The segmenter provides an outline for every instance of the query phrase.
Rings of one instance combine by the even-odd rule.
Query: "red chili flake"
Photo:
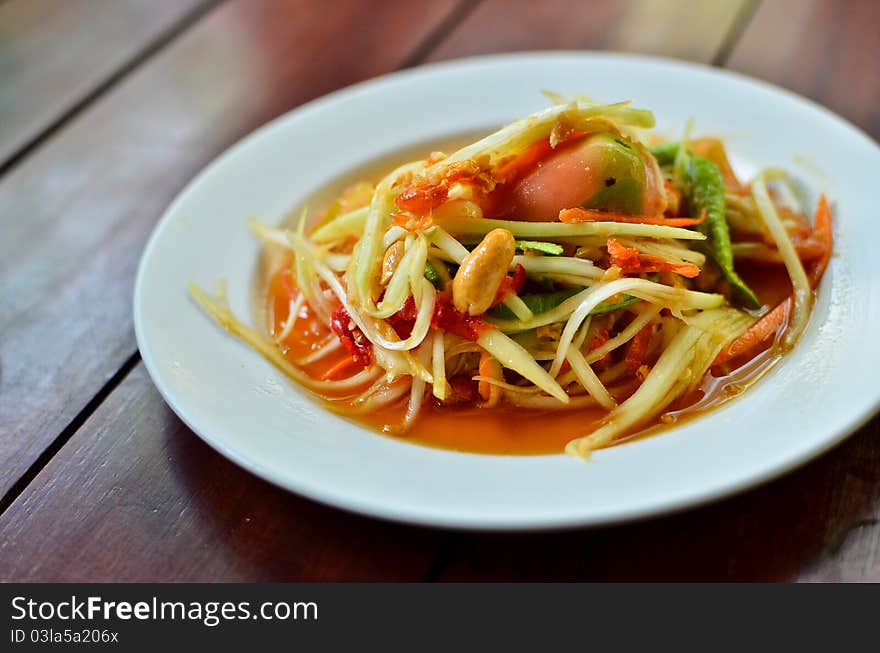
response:
[[[340,307],[332,314],[330,324],[331,330],[336,334],[340,341],[355,361],[364,366],[370,365],[373,361],[372,344],[361,331],[352,321],[350,316],[344,307]]]
[[[437,297],[432,323],[433,327],[445,330],[467,340],[477,341],[482,331],[492,328],[478,316],[471,316],[458,311],[448,298],[442,295]]]
[[[432,317],[432,327],[445,330],[467,340],[476,341],[482,331],[491,327],[479,317],[467,315],[457,310],[449,299],[443,295],[438,295],[435,304],[434,313]],[[386,320],[402,340],[411,335],[418,313],[413,297],[410,296],[399,311]]]
[[[415,303],[414,299],[411,295],[407,299],[402,308],[396,313],[388,318],[387,321],[395,331],[399,338],[404,339],[408,338],[411,334],[415,323],[418,312]]]
[[[516,264],[513,275],[509,275],[504,278],[499,286],[498,291],[492,305],[496,305],[504,300],[508,293],[518,293],[522,288],[526,281],[526,273],[525,268],[520,264]]]

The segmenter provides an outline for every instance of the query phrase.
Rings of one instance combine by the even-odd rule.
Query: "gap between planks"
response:
[[[208,13],[227,0],[204,0],[178,22],[158,35],[155,39],[127,60],[122,62],[120,66],[70,107],[54,119],[43,129],[12,152],[5,161],[0,162],[0,178],[24,160],[50,138],[88,108],[97,100],[118,85],[127,76],[150,60],[160,51],[198,22]]]
[[[718,67],[725,67],[735,47],[742,37],[754,17],[762,0],[747,0],[737,13],[727,33],[721,43],[715,56],[711,61],[712,65]]]
[[[140,353],[136,350],[107,381],[85,406],[81,409],[52,442],[16,481],[12,485],[8,491],[0,500],[0,517],[8,509],[30,484],[37,475],[64,446],[103,402],[129,374],[141,360]]]

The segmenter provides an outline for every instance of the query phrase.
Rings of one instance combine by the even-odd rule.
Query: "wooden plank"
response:
[[[365,3],[355,0],[328,3],[317,0],[237,0],[221,6],[90,108],[0,180],[0,357],[0,461],[0,497],[5,493],[135,351],[131,312],[131,293],[136,264],[151,227],[175,194],[211,158],[254,127],[300,103],[334,89],[397,67],[458,5],[458,0],[424,3]]]
[[[77,437],[44,468],[20,502],[0,518],[0,579],[23,581],[127,581],[174,580],[210,581],[377,580],[409,580],[423,577],[435,551],[436,534],[426,530],[391,525],[331,509],[297,497],[257,479],[216,454],[170,413],[140,364],[82,428],[89,437]]]
[[[484,0],[430,56],[430,60],[510,51],[546,49],[604,49],[657,54],[708,62],[714,58],[737,19],[749,6],[744,0],[724,0],[716,2],[692,2],[685,0],[633,0],[626,2],[551,0]]]
[[[99,0],[10,0],[0,5],[0,166],[118,74],[181,22],[201,10],[205,0],[160,0],[148,3],[138,0],[117,0],[110,2]]]
[[[880,138],[880,77],[880,4],[872,0],[853,0],[846,2],[831,0],[767,0],[760,5],[743,36],[734,49],[728,63],[729,67],[783,86],[817,101],[864,129],[876,139]]]
[[[678,515],[620,527],[544,535],[504,536],[459,536],[451,563],[441,578],[445,580],[602,581],[782,581],[795,579],[861,581],[880,580],[880,556],[867,556],[877,539],[877,508],[880,497],[880,449],[874,445],[880,434],[876,423],[824,457],[791,475],[744,495]]]

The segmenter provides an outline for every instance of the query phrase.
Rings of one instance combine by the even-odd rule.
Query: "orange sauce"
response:
[[[395,426],[403,422],[408,393],[399,402],[366,415],[347,415],[345,397],[325,398],[324,403],[330,409],[374,430],[428,446],[479,453],[527,455],[561,453],[568,441],[591,432],[608,411],[596,406],[564,410],[525,409],[502,404],[495,408],[485,409],[472,406],[441,406],[429,396],[411,430],[399,435]],[[738,361],[739,366],[727,375],[716,377],[709,372],[698,390],[669,407],[665,413],[632,434],[628,438],[653,434],[671,425],[704,413],[741,392],[764,373],[779,358],[766,352],[758,352],[751,361]],[[335,335],[305,305],[292,332],[280,345],[286,357],[294,364],[334,339]],[[791,285],[782,265],[742,265],[741,275],[767,305],[774,306],[791,293]],[[266,295],[268,326],[273,334],[280,333],[290,311],[288,266],[285,261],[270,279]],[[343,347],[321,360],[301,368],[314,378],[320,378],[335,365],[350,357]],[[350,367],[344,376],[358,372],[359,367]]]

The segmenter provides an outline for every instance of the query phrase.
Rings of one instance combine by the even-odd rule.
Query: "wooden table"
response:
[[[140,362],[132,329],[131,299],[134,270],[149,233],[167,203],[207,161],[263,122],[336,88],[404,67],[466,55],[532,49],[609,49],[663,54],[742,71],[793,89],[835,110],[877,138],[880,132],[880,5],[872,0],[730,0],[725,2],[566,0],[8,0],[0,5],[0,497],[0,578],[23,581],[262,580],[880,580],[880,421],[875,419],[842,445],[804,468],[752,492],[687,513],[620,527],[540,535],[477,535],[412,528],[353,516],[286,493],[236,468],[200,441],[163,403]]]

